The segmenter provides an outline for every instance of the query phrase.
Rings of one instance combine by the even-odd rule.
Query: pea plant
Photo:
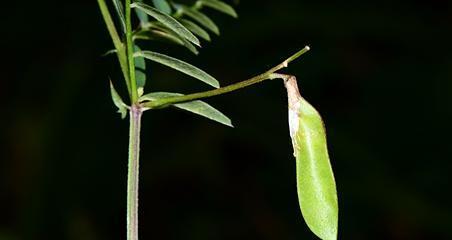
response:
[[[182,46],[197,55],[200,44],[199,38],[209,42],[211,33],[219,35],[219,28],[203,11],[206,7],[237,18],[237,12],[228,4],[219,0],[197,0],[191,5],[169,0],[154,0],[148,3],[143,0],[113,0],[109,9],[105,0],[97,0],[103,18],[115,48],[107,53],[116,55],[128,95],[128,105],[118,93],[110,79],[110,88],[112,99],[123,119],[129,116],[129,138],[127,200],[127,240],[138,240],[138,196],[140,140],[141,119],[144,112],[157,109],[172,107],[191,112],[228,126],[232,126],[230,119],[218,110],[200,99],[207,98],[235,91],[270,79],[282,79],[288,93],[288,105],[289,127],[296,163],[296,175],[298,199],[302,215],[306,223],[313,233],[322,239],[328,240],[337,239],[338,207],[335,182],[328,154],[324,125],[318,112],[301,96],[294,76],[278,73],[282,69],[309,50],[307,46],[281,63],[268,70],[249,79],[222,87],[216,79],[204,71],[182,60],[160,53],[141,49],[139,45],[146,41],[158,40]],[[146,70],[146,60],[155,62],[186,74],[214,88],[207,91],[185,94],[170,92],[147,92],[145,88],[147,79]],[[110,12],[110,8],[115,11],[114,18]],[[132,19],[132,12],[136,16]]]

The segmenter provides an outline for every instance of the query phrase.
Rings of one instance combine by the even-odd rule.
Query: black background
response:
[[[422,1],[303,1],[295,0],[267,1],[247,0],[237,7],[240,18],[236,20],[212,11],[206,11],[220,26],[223,35],[204,45],[198,58],[181,48],[152,43],[149,47],[191,62],[217,77],[224,86],[263,72],[309,43],[313,50],[283,71],[296,75],[303,94],[323,115],[328,131],[330,153],[337,183],[340,209],[339,239],[452,239],[451,196],[450,192],[452,99],[451,2],[446,0]],[[2,72],[0,86],[2,142],[0,156],[0,240],[45,239],[125,239],[125,205],[127,154],[127,120],[121,121],[109,97],[108,77],[123,89],[116,61],[111,57],[101,57],[112,45],[95,1],[11,1],[3,4],[1,18]],[[271,81],[235,93],[210,99],[209,103],[219,108],[233,120],[234,129],[171,108],[146,113],[143,121],[140,196],[140,239],[315,239],[302,220],[296,196],[294,164],[288,131],[285,89],[280,81]],[[150,78],[146,91],[172,91],[185,93],[209,89],[197,81],[154,63],[148,63]]]

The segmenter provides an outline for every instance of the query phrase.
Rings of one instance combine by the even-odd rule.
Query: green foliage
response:
[[[167,14],[171,14],[172,12],[172,10],[170,4],[165,0],[154,0],[152,1],[155,7],[161,11]]]
[[[210,35],[203,29],[199,26],[193,22],[189,20],[184,19],[180,19],[180,22],[188,29],[196,35],[207,41],[211,41]]]
[[[175,19],[169,15],[157,9],[143,3],[137,2],[136,2],[132,4],[131,5],[132,8],[137,8],[154,18],[164,25],[172,30],[179,35],[179,36],[188,40],[194,44],[199,46],[200,44],[199,40],[187,29],[180,23]]]
[[[335,240],[337,237],[338,215],[338,208],[336,188],[334,177],[329,158],[326,139],[326,135],[323,122],[318,112],[305,99],[300,96],[295,78],[293,77],[285,81],[289,100],[289,117],[290,133],[296,159],[297,187],[299,202],[303,217],[311,230],[320,238],[326,240]]]
[[[143,57],[152,61],[157,62],[164,65],[179,71],[193,77],[214,87],[217,88],[219,87],[219,82],[213,77],[202,70],[189,64],[185,62],[169,56],[162,54],[154,52],[148,51],[142,51],[135,54],[136,57]]]
[[[132,31],[130,42],[137,40],[158,40],[165,41],[184,46],[194,54],[198,54],[197,46],[201,45],[195,34],[207,41],[210,41],[210,36],[204,29],[195,23],[184,18],[185,15],[192,18],[197,21],[204,27],[216,33],[219,33],[219,29],[211,19],[201,12],[203,5],[228,14],[232,16],[236,16],[235,11],[228,5],[217,0],[211,1],[203,1],[199,0],[192,6],[181,5],[173,4],[179,10],[171,16],[172,10],[167,1],[161,0],[157,0],[153,1],[155,8],[146,4],[141,0],[138,0],[127,7],[134,8],[140,21],[140,27],[136,30]],[[131,62],[128,59],[133,55],[132,51],[140,52],[140,50],[134,50],[135,43],[129,43],[129,36],[127,33],[127,42],[123,42],[124,37],[120,36],[117,32],[104,1],[105,0],[98,0],[98,2],[110,33],[115,44],[115,50],[108,53],[116,52],[123,72],[128,90],[130,96],[134,95],[133,99],[143,94],[146,81],[145,70],[146,66],[144,61],[140,59],[136,59]],[[187,63],[165,55],[150,54],[150,59],[174,68],[207,83],[212,86],[219,87],[219,83],[211,76]],[[126,19],[129,15],[125,16],[124,9],[121,0],[112,0],[114,6],[118,17],[118,22],[122,30],[122,35],[125,35],[126,25],[130,23],[130,19]],[[148,15],[154,18],[157,21],[149,21]],[[128,15],[131,11],[126,12]]]
[[[117,52],[117,50],[116,49],[112,49],[110,50],[109,50],[103,54],[102,53],[102,57],[105,57],[110,55],[118,53]]]
[[[140,20],[140,24],[141,26],[145,25],[149,22],[149,18],[148,15],[141,10],[139,9],[135,9],[136,14],[139,20]],[[134,2],[143,2],[143,0],[137,0]]]
[[[175,4],[175,8],[179,10],[181,14],[189,16],[191,18],[196,21],[200,24],[205,27],[209,30],[218,35],[220,34],[219,28],[218,27],[208,16],[197,10],[186,6],[184,5]]]
[[[173,30],[158,22],[151,22],[146,26],[150,29],[157,30],[166,34],[171,38],[175,40],[174,42],[179,45],[184,46],[190,51],[194,54],[197,55],[199,52],[196,47],[191,42],[186,39],[181,37],[175,32]]]
[[[234,10],[228,5],[219,1],[209,1],[203,2],[199,0],[192,6],[180,5],[174,4],[179,11],[173,13],[169,2],[165,0],[153,0],[154,7],[146,4],[143,0],[139,0],[129,5],[134,9],[140,21],[140,27],[132,32],[132,36],[131,41],[142,40],[154,40],[167,42],[183,46],[196,55],[199,53],[197,47],[200,47],[200,43],[196,35],[205,40],[210,41],[210,36],[204,29],[191,21],[184,18],[185,15],[193,18],[198,21],[201,25],[214,32],[219,33],[218,28],[212,20],[200,11],[204,6],[232,15],[236,15]],[[135,67],[136,88],[137,94],[134,93],[135,84],[130,84],[131,79],[128,79],[129,72],[127,64],[127,54],[132,50],[126,51],[123,44],[115,44],[118,53],[118,56],[131,97],[135,99],[143,94],[146,81],[145,70],[145,63],[141,60],[135,59]],[[212,77],[206,73],[176,58],[170,57],[163,54],[159,55],[151,54],[149,59],[159,61],[163,64],[174,68],[207,83],[212,86],[219,87],[219,83]],[[120,0],[112,0],[117,10],[119,20],[121,27],[125,29],[125,20]],[[148,16],[150,16],[156,21],[150,21]],[[131,44],[135,47],[135,42]]]
[[[134,34],[134,40],[142,40],[159,41],[176,44],[179,45],[184,46],[184,42],[177,36],[171,33],[166,32],[165,30],[154,28],[147,28],[149,29],[139,31]]]
[[[206,15],[201,12],[204,6],[232,16],[237,17],[235,10],[229,5],[219,0],[198,0],[191,6],[179,4],[165,0],[152,0],[153,6],[146,4],[144,0],[138,0],[129,5],[136,10],[135,11],[140,22],[140,27],[132,32],[132,41],[161,41],[183,46],[191,52],[197,55],[199,52],[197,48],[201,46],[197,36],[207,41],[211,40],[209,33],[204,28],[213,32],[219,35],[219,30],[216,24]],[[198,79],[214,87],[219,88],[219,82],[205,72],[185,62],[163,54],[148,52],[147,58],[180,71]],[[143,94],[146,81],[146,66],[141,55],[140,59],[135,59],[136,91],[138,96]],[[130,80],[128,76],[127,56],[124,45],[115,44],[118,53],[118,55],[130,94],[131,88]],[[122,4],[120,0],[112,0],[117,10],[119,20],[121,27],[125,29],[125,18],[122,8]],[[140,54],[141,50],[135,49],[135,58]],[[185,18],[188,17],[198,22],[196,23]],[[172,12],[172,6],[178,11]],[[149,16],[156,20],[150,21]],[[137,44],[132,43],[134,47]]]
[[[235,10],[229,5],[223,2],[216,0],[199,0],[200,5],[209,7],[218,11],[222,12],[231,16],[235,18],[239,17],[238,16]]]
[[[289,100],[289,123],[297,169],[297,187],[301,212],[308,226],[319,238],[326,240],[333,240],[337,239],[338,209],[336,187],[327,148],[325,131],[321,117],[311,105],[300,96],[295,77],[275,73],[309,50],[309,46],[305,48],[271,69],[250,79],[221,88],[219,82],[213,77],[204,71],[186,62],[164,54],[140,49],[136,44],[135,40],[159,40],[183,46],[196,55],[201,44],[197,36],[210,42],[210,36],[205,29],[219,35],[220,29],[202,10],[204,6],[237,18],[237,13],[230,5],[218,0],[197,0],[193,6],[184,5],[165,0],[153,0],[153,7],[140,0],[130,4],[130,0],[126,0],[125,11],[120,0],[112,0],[115,7],[123,35],[119,35],[104,0],[98,0],[101,11],[114,44],[116,53],[125,79],[131,101],[130,107],[126,105],[115,89],[111,82],[110,86],[112,99],[123,119],[130,110],[129,166],[138,166],[140,122],[142,111],[172,106],[232,127],[231,120],[221,112],[199,99],[227,93],[261,82],[267,79],[283,78],[288,92]],[[188,75],[216,88],[208,91],[184,95],[179,93],[159,92],[144,94],[144,89],[146,82],[146,59],[156,62]],[[137,197],[138,172],[133,169],[129,173],[128,198],[128,240],[138,240]],[[133,31],[130,15],[133,7],[140,21],[139,27]],[[148,16],[156,20],[151,21]]]
[[[125,18],[124,14],[124,10],[122,2],[119,0],[112,0],[118,17],[119,19],[120,24],[122,32],[125,33],[126,31]]]
[[[146,84],[146,63],[144,58],[142,57],[136,57],[134,58],[135,62],[136,74],[136,78],[138,94],[140,97],[143,93],[145,84]],[[138,47],[140,46],[135,45],[134,51],[137,52],[141,52],[141,49]]]
[[[199,100],[194,100],[196,101],[192,101],[175,104],[173,106],[180,109],[185,110],[212,120],[223,124],[227,126],[233,127],[230,119],[218,110],[208,104],[204,102]],[[140,98],[140,101],[151,101],[177,96],[183,96],[183,94],[176,93],[162,92],[156,92],[150,93],[145,95]]]
[[[114,104],[118,109],[118,113],[122,114],[121,115],[122,120],[123,119],[126,117],[127,113],[127,106],[119,95],[114,87],[112,82],[110,80],[110,90],[112,99]]]
[[[128,73],[127,58],[124,44],[121,40],[121,38],[118,33],[114,24],[113,20],[106,4],[104,0],[97,0],[99,7],[105,23],[114,45],[117,55],[118,60],[120,64],[121,70],[123,74],[124,80],[126,84],[129,95],[131,95],[130,81]]]

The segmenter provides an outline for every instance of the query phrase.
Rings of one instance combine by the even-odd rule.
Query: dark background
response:
[[[284,70],[297,76],[303,94],[323,115],[328,131],[330,153],[338,187],[340,211],[340,239],[452,239],[452,214],[450,186],[451,161],[452,83],[452,19],[451,2],[446,0],[422,1],[345,1],[337,2],[292,0],[272,1],[247,0],[238,5],[239,20],[207,11],[220,26],[223,35],[204,47],[196,58],[183,48],[152,44],[153,48],[191,62],[217,77],[223,85],[239,81],[264,71],[308,44],[313,50]],[[2,73],[0,84],[1,115],[0,190],[0,240],[45,239],[125,239],[125,211],[128,121],[119,118],[109,96],[108,76],[121,88],[122,82],[115,59],[100,56],[112,46],[95,0],[89,1],[9,1],[3,4],[1,18]],[[295,168],[288,131],[285,89],[280,81],[271,81],[238,92],[208,100],[234,120],[234,129],[173,109],[167,109],[146,113],[143,121],[140,196],[140,239],[315,239],[301,218],[296,195]],[[188,92],[209,89],[197,81],[156,64],[150,63],[148,90]]]

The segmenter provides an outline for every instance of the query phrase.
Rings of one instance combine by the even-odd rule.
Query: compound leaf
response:
[[[154,52],[148,51],[142,51],[135,54],[136,57],[143,57],[152,61],[157,62],[186,74],[217,88],[219,87],[219,82],[209,74],[202,70],[185,62],[175,58],[162,54]]]
[[[207,118],[225,125],[228,126],[233,127],[230,119],[218,110],[208,104],[204,102],[199,100],[194,100],[196,101],[191,101],[187,102],[174,104],[175,107]],[[142,101],[151,101],[159,99],[178,96],[182,96],[183,94],[176,93],[162,92],[155,92],[144,95],[139,99]]]

